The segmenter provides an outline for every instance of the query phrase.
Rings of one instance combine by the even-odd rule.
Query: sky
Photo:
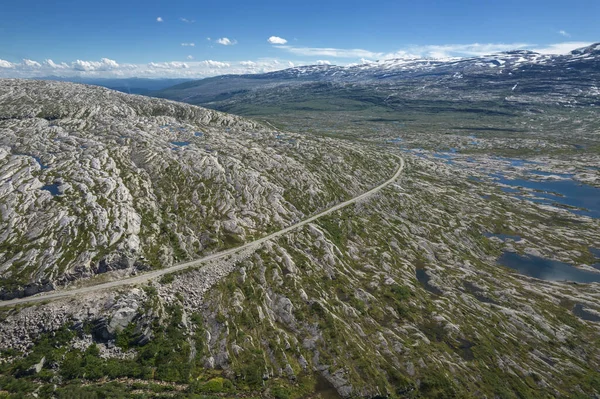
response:
[[[31,77],[52,76],[105,77],[198,78],[233,73],[260,73],[301,65],[324,64],[346,65],[393,58],[427,57],[432,58],[467,57],[518,49],[527,49],[547,53],[562,53],[600,41],[600,0],[517,0],[393,0],[305,0],[292,2],[288,0],[236,0],[207,2],[195,0],[166,1],[160,0],[52,0],[4,0],[0,11],[0,77]]]

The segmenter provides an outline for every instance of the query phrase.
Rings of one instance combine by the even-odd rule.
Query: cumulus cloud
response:
[[[163,18],[159,16],[159,17],[156,18],[156,21],[159,22],[163,22]]]
[[[189,68],[188,64],[187,63],[179,62],[168,62],[156,63],[152,62],[148,64],[149,67],[155,69],[185,69]]]
[[[27,59],[23,59],[23,64],[27,67],[36,68],[40,68],[41,66],[41,64],[35,61]]]
[[[224,37],[216,40],[217,43],[225,46],[238,44],[236,40],[230,40],[229,38],[225,37]]]
[[[195,47],[195,43],[191,42],[192,43],[181,43],[181,46],[188,47]]]
[[[564,30],[560,30],[558,33],[563,36],[566,37],[571,37],[571,35],[567,32]]]
[[[226,68],[232,66],[228,63],[210,60],[206,60],[201,62],[201,64],[203,64],[206,66],[216,68]]]
[[[48,59],[41,63],[31,60],[15,63],[5,60],[0,60],[0,78],[29,78],[55,76],[67,78],[129,78],[133,77],[146,78],[186,78],[195,79],[226,74],[247,74],[271,72],[295,65],[290,61],[286,61],[274,59],[261,59],[236,62],[209,60],[193,60],[193,56],[188,56],[186,61],[154,62],[139,64],[133,64],[119,63],[106,57],[99,61],[79,60],[68,63],[58,63]],[[300,65],[314,64],[314,62],[301,62]]]
[[[69,65],[63,62],[64,63],[56,64],[53,60],[49,59],[47,59],[44,61],[44,65],[46,65],[52,68],[57,69],[64,69],[69,68]]]
[[[283,45],[287,43],[287,40],[283,38],[275,36],[270,36],[267,41],[271,44],[274,44]]]
[[[226,74],[249,74],[270,72],[290,67],[315,64],[326,65],[331,64],[348,65],[352,62],[368,63],[375,59],[383,60],[393,58],[408,59],[418,57],[465,57],[490,54],[496,52],[517,49],[527,49],[546,54],[565,54],[577,48],[585,47],[593,43],[572,41],[545,45],[534,45],[521,43],[505,44],[476,44],[412,46],[388,53],[374,52],[360,49],[310,48],[294,48],[296,52],[310,55],[325,54],[325,56],[319,56],[295,59],[259,59],[239,61],[195,60],[189,55],[185,61],[155,62],[140,64],[119,63],[114,60],[103,58],[98,61],[91,60],[77,60],[73,62],[55,62],[50,59],[40,62],[30,59],[14,62],[0,59],[0,78],[30,78],[54,76],[88,78],[129,78],[133,77],[148,78],[186,78],[195,79]],[[357,57],[347,60],[340,56],[368,55],[368,57]],[[289,46],[278,46],[289,52]]]
[[[191,55],[188,55],[186,58],[189,60],[193,60],[195,58]]]
[[[116,61],[106,58],[102,58],[99,62],[93,61],[87,61],[77,60],[74,62],[72,64],[73,69],[80,71],[105,71],[115,69],[119,67],[119,65]]]
[[[0,68],[15,68],[16,64],[14,64],[8,61],[0,59]]]
[[[185,23],[195,23],[195,20],[193,20],[187,19],[182,17],[181,19],[180,17],[180,21],[184,22]]]

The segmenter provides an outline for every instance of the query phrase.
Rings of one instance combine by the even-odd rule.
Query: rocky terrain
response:
[[[129,272],[159,268],[238,244],[285,226],[331,204],[363,192],[385,178],[395,165],[392,159],[380,158],[374,163],[370,148],[357,148],[351,143],[278,132],[260,124],[217,112],[165,101],[125,95],[101,88],[64,83],[3,80],[0,84],[0,155],[2,220],[0,224],[0,291],[3,298],[30,294],[110,270],[125,269]]]
[[[599,121],[592,102],[546,101],[553,96],[567,98],[555,79],[533,79],[528,84],[541,90],[519,105],[482,86],[464,86],[456,101],[443,86],[418,93],[418,78],[397,83],[395,106],[381,106],[388,93],[375,87],[317,83],[232,97],[229,105],[259,117],[262,123],[182,104],[126,95],[102,89],[70,84],[1,81],[14,94],[0,97],[2,145],[7,155],[2,171],[13,171],[3,190],[3,227],[8,240],[3,272],[4,285],[22,290],[35,281],[88,285],[215,252],[268,234],[329,206],[363,192],[391,177],[400,155],[407,165],[397,180],[376,194],[260,246],[146,283],[31,305],[0,309],[0,395],[51,397],[208,397],[331,398],[338,397],[449,398],[587,398],[600,396],[600,182]],[[562,59],[509,52],[512,68],[548,67]],[[98,252],[90,261],[60,266],[70,244],[76,243],[73,253]],[[131,231],[118,215],[140,215],[139,232]],[[593,48],[579,52],[584,63],[596,58]],[[106,242],[122,230],[114,245],[101,249],[97,242]],[[577,81],[586,88],[584,73],[567,85],[569,94]],[[48,265],[42,255],[52,250],[58,262]],[[40,112],[40,104],[56,105],[61,111]],[[41,188],[58,182],[58,196]],[[130,250],[130,237],[138,237],[138,251]],[[105,224],[97,224],[106,209]],[[8,252],[18,242],[20,252]],[[576,53],[561,60],[578,59]],[[42,231],[28,239],[29,231]]]

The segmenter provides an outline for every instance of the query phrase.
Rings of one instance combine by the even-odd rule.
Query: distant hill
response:
[[[519,102],[551,104],[566,103],[585,105],[599,103],[597,96],[600,77],[600,43],[576,50],[566,55],[552,55],[520,50],[470,58],[437,60],[429,59],[394,59],[349,66],[316,65],[292,68],[270,73],[250,75],[228,75],[187,82],[152,93],[153,96],[206,106],[215,109],[246,115],[256,115],[263,112],[271,113],[286,112],[311,99],[313,109],[326,109],[332,104],[331,99],[359,101],[362,107],[381,106],[394,109],[405,100],[429,98],[442,99],[446,96],[453,96],[460,91],[461,100],[475,99],[479,100],[504,101],[508,96]],[[261,109],[257,111],[253,105],[259,104]]]

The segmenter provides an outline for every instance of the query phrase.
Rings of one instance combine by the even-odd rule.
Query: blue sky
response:
[[[289,66],[319,63],[346,64],[386,58],[420,56],[432,57],[469,56],[520,48],[552,52],[564,52],[581,45],[600,41],[600,0],[559,1],[553,0],[472,0],[352,1],[346,0],[264,1],[230,0],[226,2],[122,0],[85,1],[77,0],[6,0],[1,7],[0,22],[0,76],[38,76],[43,74],[105,76],[192,76],[199,77],[232,72],[260,72]]]

